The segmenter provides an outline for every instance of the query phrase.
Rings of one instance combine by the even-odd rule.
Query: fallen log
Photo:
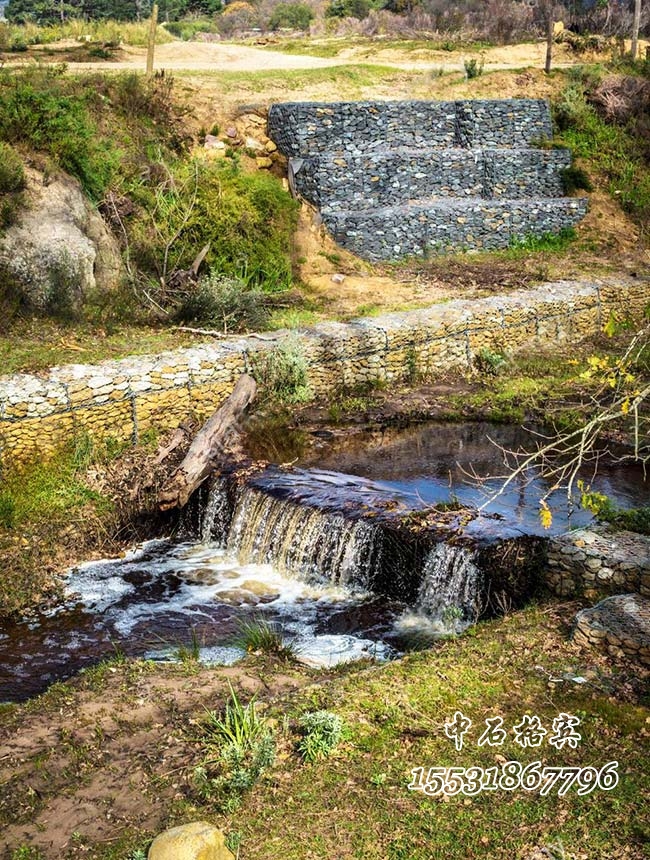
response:
[[[175,507],[184,507],[192,494],[203,482],[213,469],[217,460],[232,456],[239,434],[236,423],[255,396],[257,387],[254,379],[246,374],[242,374],[229,397],[203,426],[194,439],[184,459],[162,488],[158,498],[158,505],[161,510],[168,510]]]

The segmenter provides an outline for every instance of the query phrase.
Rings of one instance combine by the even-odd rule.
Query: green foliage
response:
[[[599,79],[599,73],[587,69],[573,75],[574,80],[567,86],[554,106],[555,119],[559,129],[561,142],[570,148],[576,157],[589,160],[594,170],[601,172],[608,179],[608,190],[620,203],[622,207],[643,227],[650,223],[650,165],[644,157],[640,142],[641,138],[635,126],[628,127],[605,121],[588,101],[587,94]]]
[[[218,33],[218,28],[216,22],[208,18],[188,19],[172,21],[165,24],[165,29],[172,35],[185,41],[191,41],[200,33]],[[210,4],[215,12],[221,11],[223,5],[219,0],[215,0]]]
[[[237,278],[214,273],[203,279],[183,298],[176,315],[180,322],[191,322],[218,326],[224,333],[251,330],[260,330],[267,326],[270,314],[268,296],[259,289],[249,288]]]
[[[344,732],[344,724],[342,718],[326,709],[303,714],[298,722],[303,735],[298,744],[298,749],[305,761],[312,762],[327,757],[343,738]]]
[[[224,812],[231,812],[239,806],[242,794],[249,790],[259,777],[273,762],[275,755],[275,741],[266,720],[257,713],[254,698],[244,707],[230,684],[230,697],[222,715],[208,711],[205,735],[208,754],[203,764],[193,770],[194,784],[201,797],[216,802]]]
[[[269,26],[271,30],[276,30],[282,28],[287,28],[301,30],[307,30],[314,16],[314,12],[308,4],[299,2],[280,2],[275,7],[271,15],[269,22]]]
[[[513,239],[507,254],[517,257],[521,254],[528,254],[532,252],[541,252],[545,251],[558,252],[565,251],[576,238],[576,233],[574,228],[570,227],[564,227],[557,233],[545,233],[541,235],[530,235],[520,238]]]
[[[190,640],[189,644],[181,644],[177,650],[177,657],[180,662],[185,663],[198,663],[200,656],[200,643],[198,634],[195,628],[191,628]]]
[[[580,492],[580,503],[582,507],[589,511],[601,521],[609,523],[619,529],[631,531],[650,536],[650,506],[644,506],[637,508],[623,509],[618,507],[609,496],[594,491],[582,481],[578,481],[578,488]]]
[[[100,138],[88,107],[92,93],[74,92],[68,81],[64,79],[60,68],[26,70],[18,73],[4,70],[0,73],[0,137],[10,143],[24,143],[51,156],[57,165],[79,179],[86,192],[94,199],[100,198],[114,175],[118,165],[118,154],[108,141]]]
[[[587,173],[583,168],[573,165],[563,169],[560,174],[563,190],[565,194],[570,195],[579,190],[585,190],[589,192],[593,191],[593,185]]]
[[[352,17],[361,20],[365,19],[369,14],[371,7],[369,0],[332,0],[326,11],[326,17],[333,18],[343,18]]]
[[[484,68],[484,60],[481,56],[481,59],[473,58],[464,60],[464,66],[466,78],[469,80],[477,78],[483,74]]]
[[[37,848],[26,845],[21,845],[12,852],[11,856],[11,860],[42,860],[43,856],[40,850]]]
[[[259,653],[279,658],[283,660],[294,660],[296,656],[296,647],[294,643],[285,639],[279,626],[261,617],[260,618],[242,619],[238,622],[238,629],[235,644],[247,652],[252,653]]]
[[[10,491],[4,490],[0,490],[0,527],[8,530],[13,528],[15,523],[16,503],[14,498]]]
[[[150,183],[133,186],[132,196],[140,207],[140,215],[127,223],[133,260],[145,272],[164,280],[174,269],[188,269],[199,250],[209,243],[210,249],[205,260],[211,271],[239,280],[249,288],[258,288],[268,292],[287,289],[292,283],[291,246],[299,206],[274,178],[262,173],[245,173],[234,163],[191,161],[169,167],[162,163]]]
[[[480,348],[474,357],[474,365],[479,373],[495,376],[502,372],[508,365],[507,359],[502,353],[496,352],[487,347]]]
[[[270,350],[258,352],[253,359],[253,374],[257,382],[263,386],[271,396],[284,403],[301,403],[310,400],[313,395],[309,384],[307,363],[300,342],[291,336],[282,341]]]
[[[15,222],[19,206],[19,194],[26,186],[26,177],[22,159],[12,146],[7,143],[0,141],[0,230],[5,229]]]
[[[94,200],[100,200],[110,185],[147,174],[147,150],[155,148],[157,158],[168,151],[181,151],[185,141],[180,126],[181,109],[177,107],[172,96],[173,79],[160,75],[148,78],[134,74],[111,76],[87,76],[76,78],[64,74],[63,66],[0,71],[0,137],[6,144],[19,144],[43,153],[51,164],[64,170],[79,179],[86,193]],[[10,163],[14,184],[21,180],[15,156]]]

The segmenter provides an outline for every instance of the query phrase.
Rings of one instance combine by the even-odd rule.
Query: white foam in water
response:
[[[73,571],[68,582],[68,589],[86,609],[100,613],[124,639],[139,625],[149,625],[155,638],[156,618],[179,616],[174,625],[180,634],[200,623],[210,626],[216,624],[209,610],[216,606],[232,607],[232,616],[263,612],[295,643],[298,659],[315,666],[328,666],[365,657],[385,659],[390,649],[378,642],[348,634],[319,636],[313,628],[326,607],[344,607],[357,604],[367,598],[367,593],[325,583],[311,583],[285,575],[270,564],[241,564],[229,551],[210,544],[174,544],[151,541],[127,553],[125,557],[86,563]],[[246,655],[242,649],[224,643],[200,647],[200,661],[207,664],[229,665]],[[178,660],[178,647],[161,642],[161,647],[148,649],[143,656],[147,659],[162,661]],[[155,598],[143,594],[146,588],[157,589]],[[144,584],[137,586],[124,580],[124,575]]]
[[[380,660],[388,659],[391,650],[382,643],[343,634],[333,635],[318,635],[310,637],[297,637],[295,641],[296,655],[301,662],[314,667],[328,667],[365,658]]]

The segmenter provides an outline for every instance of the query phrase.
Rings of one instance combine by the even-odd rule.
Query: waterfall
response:
[[[416,610],[432,619],[441,621],[452,630],[459,632],[477,620],[481,611],[481,573],[475,562],[475,554],[466,548],[439,543],[431,551],[426,559],[416,605]]]
[[[213,541],[223,545],[226,541],[230,520],[231,506],[228,494],[228,485],[226,480],[222,478],[217,478],[210,489],[207,502],[201,514],[199,531],[201,543]]]
[[[423,547],[407,531],[389,527],[380,517],[354,516],[353,512],[333,507],[331,496],[319,493],[320,484],[309,488],[303,473],[296,485],[297,498],[288,497],[286,475],[283,487],[274,475],[267,488],[221,477],[214,483],[201,517],[200,534],[203,542],[216,541],[242,564],[269,564],[291,577],[380,593],[388,597],[409,603],[420,618],[424,616],[446,631],[460,632],[478,619],[481,613],[484,582],[484,574],[477,549],[440,542]]]
[[[230,527],[225,544],[242,562],[269,563],[282,571],[304,579],[312,579],[365,589],[370,588],[381,562],[381,544],[377,527],[366,521],[348,519],[341,514],[326,511],[278,498],[257,489],[245,486],[239,488]]]

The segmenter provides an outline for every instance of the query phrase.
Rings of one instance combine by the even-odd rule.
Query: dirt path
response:
[[[291,54],[239,44],[189,42],[175,41],[155,47],[155,68],[173,71],[253,72],[279,70],[313,69],[355,64],[368,64],[383,65],[406,71],[425,71],[433,66],[446,72],[461,70],[468,52],[423,51],[411,52],[391,48],[385,49],[354,46],[343,50],[335,57],[325,58],[299,54]],[[491,48],[483,53],[486,70],[513,69],[531,67],[543,67],[545,46],[540,43]],[[109,70],[120,71],[145,69],[146,48],[123,46],[120,60],[114,61],[86,63],[71,62],[67,64],[71,70]],[[558,46],[556,53],[556,64],[570,64],[570,59],[564,50]],[[61,47],[71,46],[67,43],[60,43]],[[47,45],[48,51],[57,45]]]

